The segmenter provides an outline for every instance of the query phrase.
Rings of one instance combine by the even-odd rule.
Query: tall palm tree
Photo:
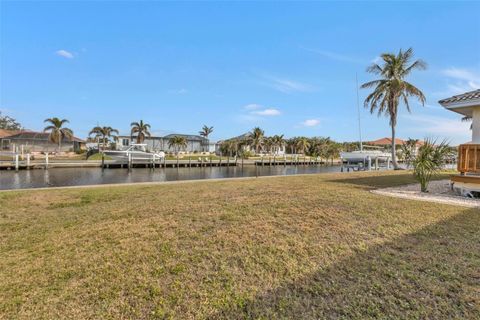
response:
[[[97,141],[102,141],[102,149],[105,150],[106,146],[109,141],[110,137],[117,141],[117,136],[120,132],[116,129],[111,128],[113,127],[106,126],[100,127],[102,126],[96,126],[90,131],[89,136],[94,135],[99,140]]]
[[[294,137],[289,139],[286,141],[287,146],[290,150],[291,155],[292,154],[296,154],[296,151],[297,139],[298,138]]]
[[[201,130],[200,132],[199,130],[199,135],[205,138],[206,139],[207,149],[206,151],[208,152],[209,151],[208,149],[209,139],[209,135],[213,132],[214,128],[213,126],[210,127],[206,125],[204,125]]]
[[[254,147],[256,154],[258,154],[262,146],[263,146],[265,135],[264,131],[260,128],[259,127],[255,127],[249,135],[250,145]]]
[[[272,153],[274,146],[274,142],[272,137],[265,137],[263,140],[263,145],[266,152],[270,154]]]
[[[143,120],[140,120],[140,122],[132,122],[131,125],[131,134],[132,138],[135,134],[136,136],[136,142],[139,144],[143,143],[146,137],[150,137],[151,135],[150,130],[151,126],[148,124],[143,122]]]
[[[329,157],[331,160],[331,164],[333,165],[334,158],[338,157],[340,156],[340,152],[341,146],[339,143],[332,141],[328,138],[329,140],[327,147],[326,155],[326,159],[327,161]]]
[[[274,135],[272,138],[273,145],[274,151],[273,149],[274,154],[277,154],[280,149],[284,146],[285,142],[284,135]]]
[[[204,125],[201,130],[202,131],[199,131],[200,136],[202,136],[206,138],[207,140],[209,136],[212,132],[213,132],[214,128],[213,126],[209,127],[206,125]]]
[[[238,146],[239,144],[237,140],[231,139],[229,140],[225,140],[221,145],[221,149],[222,153],[227,154],[231,157],[234,155],[236,155],[238,151]]]
[[[410,48],[404,52],[401,49],[397,55],[390,53],[385,53],[381,55],[383,62],[382,66],[375,63],[367,68],[367,72],[380,76],[380,79],[374,80],[363,84],[361,88],[374,88],[373,92],[368,95],[364,103],[365,107],[370,109],[371,113],[377,112],[379,116],[384,115],[390,117],[390,122],[392,137],[392,160],[394,168],[398,170],[398,165],[396,157],[395,128],[396,130],[399,103],[403,103],[410,113],[409,97],[413,97],[417,99],[424,105],[426,99],[423,93],[416,87],[404,79],[414,70],[417,69],[422,70],[426,69],[426,63],[420,59],[411,63],[413,56],[413,49]]]
[[[306,150],[310,147],[310,143],[308,138],[304,137],[299,137],[296,146],[297,149],[302,151],[303,154],[305,154]]]
[[[44,132],[49,132],[49,141],[58,145],[58,151],[60,152],[61,148],[61,144],[63,139],[69,139],[69,140],[73,138],[73,132],[71,129],[64,127],[65,124],[70,122],[66,119],[60,119],[56,117],[44,119],[44,123],[50,124],[44,128]]]
[[[178,165],[179,157],[179,153],[180,149],[184,149],[187,148],[188,143],[186,138],[181,136],[172,136],[174,137],[170,138],[168,144],[169,148],[174,148],[177,158],[177,167]]]

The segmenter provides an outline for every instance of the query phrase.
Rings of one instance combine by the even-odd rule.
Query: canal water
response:
[[[158,168],[154,170],[142,168],[137,168],[130,171],[123,169],[79,168],[53,168],[46,170],[41,169],[14,171],[0,171],[0,190],[34,188],[91,185],[126,183],[153,182],[188,180],[246,177],[306,174],[333,172],[340,172],[340,166],[298,165],[300,166],[256,166],[249,165],[243,167],[239,166],[235,167],[169,168]]]

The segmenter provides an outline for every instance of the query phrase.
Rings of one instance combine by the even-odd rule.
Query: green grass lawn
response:
[[[480,312],[480,210],[393,198],[369,193],[372,188],[413,182],[408,172],[378,172],[371,173],[330,174],[229,181],[210,181],[163,185],[8,192],[0,193],[0,319],[56,319],[60,318],[85,319],[186,319],[280,319],[368,318],[413,319],[479,319]]]
[[[96,153],[92,155],[86,160],[102,160],[102,153]],[[105,160],[111,160],[113,159],[109,156],[105,155]]]
[[[211,158],[212,160],[213,161],[217,161],[221,159],[219,158],[222,158],[222,161],[227,161],[228,157],[220,157],[215,155],[203,155],[200,154],[196,155],[181,155],[179,156],[179,160],[183,161],[187,160],[196,161],[198,162],[200,158],[205,162],[209,162]],[[177,156],[173,155],[167,155],[165,160],[177,160]],[[234,157],[231,157],[229,160],[234,161]]]

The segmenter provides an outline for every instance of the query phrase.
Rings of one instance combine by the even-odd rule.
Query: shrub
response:
[[[413,160],[412,163],[414,170],[414,176],[421,186],[421,192],[428,192],[427,188],[430,181],[444,166],[447,158],[451,157],[451,149],[445,140],[438,144],[436,144],[436,140],[426,139],[423,146],[420,147],[417,154]]]

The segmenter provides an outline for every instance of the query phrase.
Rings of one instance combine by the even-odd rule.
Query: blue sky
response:
[[[55,116],[69,119],[71,128],[83,138],[94,125],[109,125],[128,133],[130,122],[142,119],[151,124],[153,133],[196,133],[204,123],[215,127],[213,139],[228,138],[248,131],[255,126],[260,126],[269,134],[328,136],[341,141],[358,139],[356,106],[355,73],[361,83],[373,78],[364,70],[381,52],[395,52],[402,48],[413,47],[417,57],[427,61],[429,70],[415,73],[409,80],[424,91],[428,101],[424,109],[415,102],[412,115],[402,111],[399,117],[398,137],[448,137],[454,144],[469,140],[468,124],[459,122],[460,117],[441,108],[437,103],[439,99],[480,87],[480,2],[282,2],[132,2],[120,1],[4,2],[0,6],[1,46],[0,110],[18,119],[29,129],[42,130],[44,118]],[[361,115],[364,139],[375,139],[391,135],[387,119],[374,116],[362,109]],[[360,90],[361,104],[368,91]]]

